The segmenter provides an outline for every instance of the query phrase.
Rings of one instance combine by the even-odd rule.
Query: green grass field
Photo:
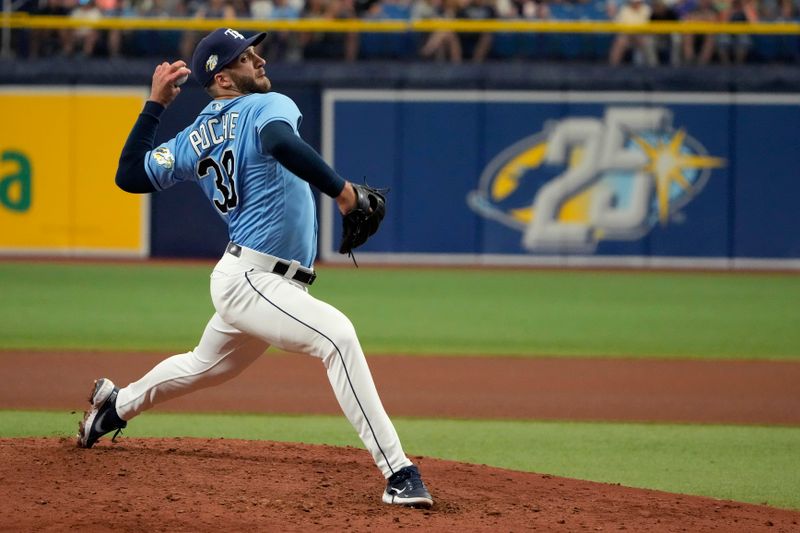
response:
[[[471,270],[322,269],[312,293],[338,307],[354,321],[367,353],[593,356],[800,360],[800,276],[780,274],[745,274]],[[426,420],[402,419],[395,421],[409,453],[586,479],[800,509],[800,428],[743,426]],[[159,350],[167,353],[193,347],[212,311],[207,285],[211,266],[12,263],[0,263],[0,349]],[[306,417],[145,414],[126,433],[131,436],[218,436],[317,443],[361,445],[343,417]],[[72,434],[78,414],[1,411],[0,437]]]
[[[800,447],[800,428],[746,426],[591,423],[523,421],[435,420],[396,418],[394,422],[402,438],[407,453],[561,476],[757,503],[800,510],[800,468],[797,461],[797,451]],[[128,438],[185,436],[274,440],[363,447],[344,417],[313,416],[217,415],[156,414],[148,413],[136,419],[124,433]],[[0,436],[72,436],[81,415],[68,413],[0,411]]]
[[[800,359],[800,276],[793,275],[617,272],[605,273],[537,271],[465,270],[322,269],[312,294],[342,309],[354,322],[367,353],[514,354],[524,356],[544,355],[758,359]],[[59,348],[175,351],[194,346],[213,310],[208,292],[209,266],[157,266],[0,263],[0,346],[7,348]]]

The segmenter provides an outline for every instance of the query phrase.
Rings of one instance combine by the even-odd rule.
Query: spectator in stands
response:
[[[674,66],[680,65],[681,59],[681,35],[678,33],[660,34],[653,35],[657,60],[659,64],[665,63]],[[653,0],[651,8],[651,21],[676,22],[679,20],[679,14],[672,4],[668,4],[665,0]]]
[[[66,29],[51,30],[51,29],[33,30],[31,37],[30,56],[34,58],[41,55],[46,56],[65,52],[66,47],[66,43],[69,39],[70,31]],[[65,16],[69,16],[72,10],[69,0],[44,0],[44,3],[34,10],[34,15]]]
[[[379,18],[382,11],[382,2],[379,0],[354,0],[354,7],[357,18]]]
[[[273,2],[270,0],[251,0],[249,7],[249,16],[253,19],[265,20],[271,17],[273,6]]]
[[[541,0],[537,1],[531,0],[499,0],[497,3],[497,9],[499,16],[503,18],[522,19],[546,19],[550,18],[549,7],[548,3]]]
[[[780,17],[782,0],[759,0],[757,8],[757,12],[760,20],[767,21],[777,21]],[[796,3],[800,0],[795,0]]]
[[[419,36],[412,33],[380,33],[364,32],[359,35],[360,57],[364,59],[383,58],[406,59],[414,56],[418,47]],[[367,20],[392,20],[409,21],[412,16],[411,0],[356,0],[356,13],[359,18]]]
[[[461,33],[460,38],[462,54],[465,59],[468,57],[475,63],[482,63],[488,56],[491,49],[493,34],[488,32],[481,33]],[[463,5],[456,11],[456,17],[460,19],[479,20],[487,20],[496,19],[498,15],[495,5],[495,0],[463,0]]]
[[[547,35],[535,32],[496,33],[493,45],[493,53],[496,57],[504,59],[516,58],[523,59],[534,57],[546,49]],[[548,20],[551,16],[548,2],[541,0],[497,0],[497,12],[499,18],[508,19]]]
[[[282,31],[268,32],[264,47],[264,57],[268,62],[293,61],[298,61],[302,59],[302,52],[297,33]],[[273,0],[270,4],[269,13],[253,11],[256,6],[255,1],[251,6],[252,18],[267,18],[273,20],[297,20],[300,16],[300,9],[286,0]]]
[[[610,64],[615,66],[621,63],[629,49],[633,51],[633,63],[652,66],[657,64],[654,42],[651,35],[639,35],[622,33],[616,35],[611,47],[609,58]],[[648,24],[651,17],[651,8],[641,0],[628,0],[614,16],[614,21],[621,24]]]
[[[460,63],[462,58],[461,43],[457,33],[450,31],[441,30],[432,32],[428,35],[420,50],[420,56],[427,59],[434,59],[438,61],[449,61],[453,63]],[[417,0],[412,9],[412,19],[419,19],[438,18],[451,19],[455,18],[458,7],[458,0]]]
[[[708,64],[711,60],[714,53],[716,39],[714,34],[707,34],[700,36],[693,34],[686,34],[682,36],[683,56],[684,62],[690,64],[696,62],[702,65]],[[720,19],[712,0],[697,0],[697,3],[687,3],[685,13],[681,20],[715,23]],[[698,41],[700,42],[698,51]]]
[[[236,18],[246,18],[250,17],[251,11],[251,0],[230,0],[230,3],[233,8]]]
[[[800,0],[780,0],[778,14],[775,20],[779,22],[795,22],[800,21]]]
[[[32,31],[28,29],[13,29],[11,35],[11,53],[21,57],[31,57],[31,45]],[[39,4],[37,0],[17,0],[14,4],[13,9],[18,13],[23,14],[36,14]]]
[[[357,58],[358,50],[358,35],[353,33],[346,34],[336,33],[306,32],[299,35],[299,40],[303,53],[303,57],[307,59],[344,59],[348,61],[353,61]],[[353,0],[307,0],[301,14],[302,18],[334,20],[338,19],[355,17],[355,4]]]
[[[326,57],[328,52],[332,49],[332,42],[326,47],[326,41],[332,41],[331,34],[306,32],[308,33],[301,33],[299,37],[304,58],[316,58],[320,56]],[[301,12],[301,19],[331,19],[335,18],[335,8],[332,0],[305,0],[304,6]]]
[[[180,47],[183,37],[181,31],[171,30],[139,30],[131,32],[127,45],[131,47],[134,54],[149,57],[172,57],[180,53]],[[140,2],[136,7],[132,15],[144,18],[154,18],[163,19],[173,17],[187,17],[188,9],[184,0],[150,0]]]
[[[732,60],[740,64],[745,62],[748,52],[752,45],[752,38],[746,34],[722,34],[717,36],[717,43],[716,50],[721,63],[729,64]],[[736,22],[757,23],[759,19],[756,0],[728,0],[720,3],[720,21],[725,22]]]
[[[118,29],[113,29],[101,32],[107,51],[109,57],[116,58],[120,56],[123,34],[122,30]],[[96,5],[100,10],[103,17],[120,17],[124,15],[125,11],[122,5],[122,1],[114,0],[96,0]]]
[[[71,56],[76,46],[80,49],[80,56],[87,57],[93,56],[100,34],[98,30],[87,27],[83,27],[75,30],[68,31],[64,43],[64,53]],[[79,0],[70,13],[71,18],[91,20],[92,21],[100,20],[102,17],[102,12],[97,6],[94,0]]]
[[[232,20],[236,18],[236,12],[230,0],[208,0],[208,3],[202,2],[189,7],[190,15],[198,19],[219,19]],[[183,35],[180,47],[181,58],[191,59],[195,47],[201,35],[194,31],[186,31]]]
[[[781,60],[794,63],[800,62],[800,36],[796,35],[786,35],[780,37],[778,51],[778,59]],[[775,22],[800,22],[800,0],[780,0],[778,14],[775,18]]]
[[[348,33],[344,35],[344,60],[352,63],[358,59],[360,40],[359,33]],[[356,0],[340,0],[340,2],[336,18],[341,19],[352,19],[357,18],[356,13]]]

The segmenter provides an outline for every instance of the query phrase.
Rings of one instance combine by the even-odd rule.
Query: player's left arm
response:
[[[172,64],[165,62],[156,67],[153,77],[150,96],[132,129],[124,146],[120,158],[115,179],[116,185],[126,192],[137,193],[149,193],[157,190],[147,175],[144,162],[146,154],[154,148],[156,132],[163,112],[174,100],[181,90],[176,84],[177,80],[190,73],[184,61],[177,61]]]
[[[343,214],[352,210],[356,203],[356,197],[351,184],[336,173],[322,158],[315,150],[296,134],[288,122],[281,120],[274,120],[263,127],[260,132],[261,144],[265,152],[270,154],[282,165],[294,174],[306,181],[337,201],[340,210]]]

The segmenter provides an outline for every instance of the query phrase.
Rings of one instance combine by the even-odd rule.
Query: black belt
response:
[[[285,277],[291,266],[291,262],[286,261],[279,258],[247,249],[246,256],[256,256],[261,264],[274,261],[274,265],[267,271]],[[310,286],[316,278],[316,273],[303,267],[299,267],[289,279],[291,279]],[[242,257],[243,248],[240,245],[230,242],[226,248],[226,252],[237,257]],[[253,257],[245,257],[246,260]]]

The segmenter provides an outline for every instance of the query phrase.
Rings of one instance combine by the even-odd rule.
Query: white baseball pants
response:
[[[157,365],[142,378],[119,391],[116,407],[119,416],[126,421],[164,401],[229,380],[237,375],[272,345],[286,351],[306,353],[321,359],[336,397],[345,415],[354,427],[385,477],[412,463],[404,454],[398,435],[383,407],[352,323],[345,315],[330,305],[311,296],[304,285],[264,270],[262,262],[251,261],[258,253],[245,249],[250,260],[225,253],[211,274],[211,295],[216,311],[206,327],[198,346],[191,352],[170,357]]]

